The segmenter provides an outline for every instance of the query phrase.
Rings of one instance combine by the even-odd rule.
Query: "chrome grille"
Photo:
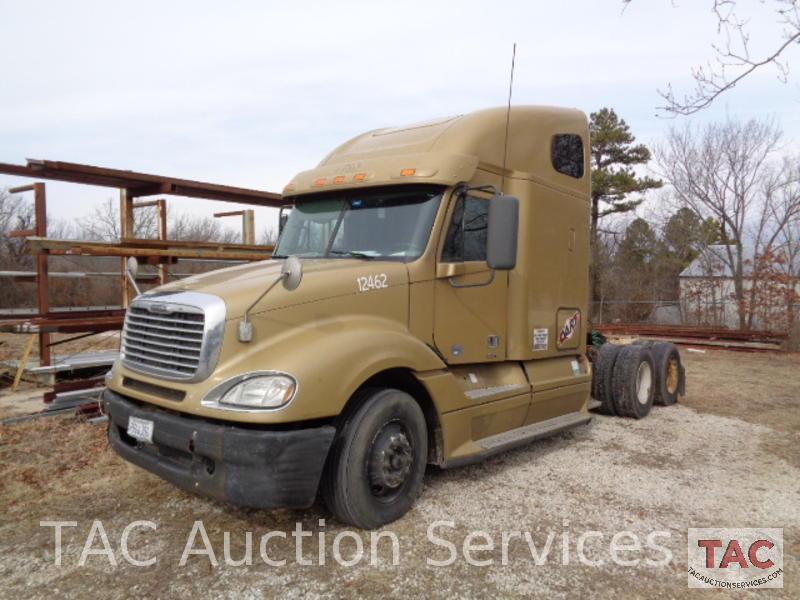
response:
[[[132,370],[167,379],[188,380],[196,381],[205,378],[213,367],[221,344],[221,334],[224,323],[224,304],[221,299],[209,295],[185,292],[165,295],[155,294],[139,298],[127,309],[122,337],[122,363]],[[193,304],[183,303],[192,299]]]

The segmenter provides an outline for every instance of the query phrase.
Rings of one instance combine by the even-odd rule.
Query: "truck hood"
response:
[[[293,291],[288,291],[278,284],[265,296],[253,310],[252,314],[343,296],[364,293],[384,287],[404,286],[408,284],[408,272],[404,263],[384,260],[338,259],[302,259],[303,269],[303,278],[299,287]],[[226,319],[238,319],[263,291],[280,275],[284,260],[268,260],[228,268],[192,276],[149,291],[144,295],[189,291],[213,294],[223,299],[226,305]]]

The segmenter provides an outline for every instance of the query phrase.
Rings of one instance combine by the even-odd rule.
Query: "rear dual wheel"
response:
[[[653,405],[655,396],[655,367],[652,354],[649,348],[643,345],[632,345],[624,347],[620,350],[614,365],[612,383],[614,407],[618,415],[639,419],[648,415]]]
[[[655,382],[655,405],[667,406],[675,404],[681,391],[681,382],[683,375],[683,370],[678,349],[674,344],[665,342],[654,343],[650,350],[653,356],[656,377]]]
[[[605,344],[600,347],[593,365],[594,370],[592,395],[596,400],[600,402],[600,409],[602,413],[614,416],[617,412],[614,406],[612,382],[614,366],[622,346],[611,344]]]

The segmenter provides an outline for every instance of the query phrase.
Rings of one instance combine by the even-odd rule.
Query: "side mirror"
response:
[[[515,267],[517,256],[517,245],[519,218],[519,202],[517,198],[503,195],[498,195],[491,200],[489,205],[487,255],[487,263],[490,268],[498,270],[510,270]]]
[[[252,341],[253,333],[253,326],[249,318],[250,311],[281,281],[286,291],[293,291],[299,286],[303,275],[303,269],[301,260],[295,256],[290,256],[284,262],[281,269],[281,275],[272,282],[245,311],[243,317],[238,323],[237,336],[240,343],[247,343]]]
[[[136,258],[132,256],[127,259],[126,264],[127,272],[131,277],[135,278],[138,272],[138,262]]]
[[[138,272],[138,262],[136,258],[132,256],[127,259],[126,264],[126,274],[128,279],[130,283],[134,289],[137,295],[141,295],[141,291],[136,282],[136,276]]]
[[[283,286],[288,291],[293,291],[300,285],[303,275],[303,269],[301,260],[295,256],[289,256],[284,262],[281,271],[283,278]]]

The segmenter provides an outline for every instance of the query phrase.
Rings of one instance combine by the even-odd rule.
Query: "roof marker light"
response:
[[[331,182],[334,184],[341,184],[345,182],[345,176],[341,175],[334,177],[333,181]]]
[[[400,171],[400,175],[404,177],[407,176],[411,176],[415,175],[417,169],[413,168],[405,168]]]
[[[315,180],[313,185],[316,187],[320,187],[325,185],[326,183],[326,178],[320,178],[316,180]]]
[[[362,181],[366,180],[367,176],[367,173],[356,173],[353,177],[354,182],[355,181]]]

